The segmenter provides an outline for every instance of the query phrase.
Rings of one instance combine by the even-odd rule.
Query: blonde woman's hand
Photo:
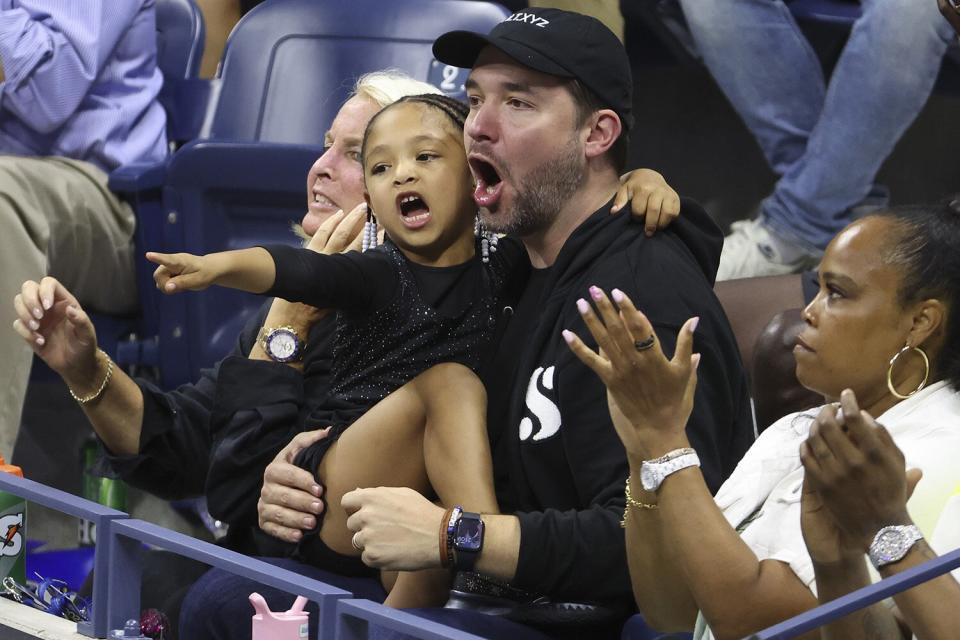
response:
[[[363,226],[366,219],[367,203],[361,203],[345,214],[342,210],[336,213],[321,224],[317,231],[306,245],[308,249],[325,254],[334,254],[354,250],[359,251],[361,247]]]
[[[49,367],[68,380],[92,378],[97,368],[97,342],[95,330],[88,316],[74,296],[57,279],[47,276],[39,282],[29,280],[24,283],[13,301],[16,318],[12,327]]]
[[[599,346],[599,353],[590,349],[572,331],[564,331],[563,335],[574,354],[601,378],[608,390],[608,403],[613,423],[632,461],[653,458],[677,448],[689,446],[685,433],[686,424],[692,410],[700,354],[693,354],[693,335],[699,318],[689,319],[680,330],[673,359],[665,356],[650,322],[621,291],[614,289],[611,293],[618,310],[604,292],[596,287],[591,287],[590,296],[599,311],[598,316],[584,298],[577,301],[578,309],[587,327]]]

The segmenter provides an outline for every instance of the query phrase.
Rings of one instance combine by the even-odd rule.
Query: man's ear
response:
[[[601,156],[611,148],[622,132],[622,124],[616,113],[609,109],[601,109],[594,113],[588,121],[589,127],[584,143],[585,154],[588,159],[592,159]]]

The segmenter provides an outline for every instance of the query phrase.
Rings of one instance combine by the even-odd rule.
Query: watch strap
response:
[[[641,483],[645,491],[656,492],[664,480],[670,475],[688,467],[700,467],[700,459],[693,449],[685,448],[677,450],[657,459],[643,462],[641,466]]]

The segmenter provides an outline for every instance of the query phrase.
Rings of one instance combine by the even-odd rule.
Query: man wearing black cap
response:
[[[530,257],[530,270],[518,276],[515,294],[503,308],[497,350],[483,373],[488,392],[488,415],[499,504],[504,515],[454,514],[447,524],[457,569],[470,569],[557,602],[592,602],[623,613],[633,600],[623,544],[624,485],[628,472],[624,451],[610,421],[603,383],[566,348],[560,332],[566,328],[588,336],[577,309],[599,288],[624,290],[649,317],[669,354],[674,347],[677,332],[688,317],[700,316],[694,349],[703,354],[694,411],[687,428],[708,484],[716,491],[753,439],[746,384],[734,338],[712,288],[722,242],[721,232],[695,203],[684,201],[681,216],[667,231],[649,239],[626,215],[610,215],[610,206],[625,160],[632,104],[630,67],[622,44],[599,21],[574,13],[548,9],[531,9],[510,16],[488,35],[451,31],[435,42],[434,55],[447,64],[472,68],[466,87],[471,109],[464,132],[468,159],[477,183],[474,196],[486,228],[521,238]],[[408,489],[360,489],[345,496],[343,505],[355,513],[348,523],[377,567],[405,570],[439,567],[438,531],[445,512]],[[615,634],[622,615],[605,628]],[[657,517],[653,514],[631,512],[629,517]]]

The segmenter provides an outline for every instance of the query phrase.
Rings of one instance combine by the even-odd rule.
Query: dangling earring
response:
[[[478,214],[475,219],[475,236],[480,239],[481,251],[481,259],[484,264],[489,263],[489,257],[491,253],[495,253],[497,249],[498,237],[497,235],[486,230]]]
[[[919,347],[911,347],[908,343],[890,359],[887,374],[887,384],[889,392],[899,399],[906,399],[914,395],[924,388],[928,380],[930,372],[930,364],[927,354]],[[916,351],[921,357],[925,366],[925,371],[924,376],[918,387],[908,394],[904,395],[900,393],[895,389],[892,378],[894,365],[903,354],[911,350]]]
[[[367,209],[367,219],[364,226],[362,241],[362,251],[366,251],[377,246],[378,242],[378,225],[374,214],[368,204]]]

